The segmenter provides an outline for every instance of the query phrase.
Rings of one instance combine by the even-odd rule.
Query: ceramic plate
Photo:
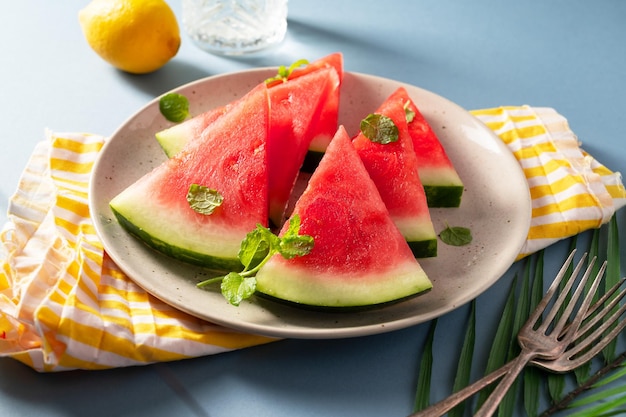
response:
[[[141,176],[166,159],[154,136],[156,132],[172,125],[159,113],[158,100],[154,100],[135,114],[117,130],[104,147],[94,169],[90,192],[90,206],[96,229],[108,253],[127,275],[147,291],[167,303],[190,314],[218,324],[241,330],[270,336],[300,338],[334,338],[367,335],[403,328],[435,318],[460,306],[476,297],[496,282],[514,261],[526,237],[530,220],[530,199],[527,183],[517,162],[511,153],[493,133],[465,110],[446,99],[420,88],[384,78],[356,73],[346,73],[341,94],[340,122],[351,132],[357,132],[359,120],[375,110],[398,86],[404,86],[438,135],[466,186],[461,208],[433,209],[431,214],[437,233],[448,224],[470,228],[474,237],[472,244],[461,247],[452,247],[440,242],[438,257],[419,261],[433,282],[434,290],[409,300],[367,311],[345,313],[313,311],[290,306],[255,297],[237,307],[230,306],[218,292],[197,289],[194,284],[208,275],[202,268],[177,262],[152,250],[125,232],[114,218],[108,204],[111,199]],[[206,78],[180,87],[175,91],[189,97],[191,114],[198,114],[215,106],[225,104],[242,95],[263,80],[276,73],[276,69],[264,68]]]

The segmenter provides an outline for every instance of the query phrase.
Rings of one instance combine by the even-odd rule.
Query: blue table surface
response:
[[[376,1],[291,0],[287,40],[277,49],[240,59],[212,56],[196,48],[185,34],[179,54],[161,70],[145,76],[128,75],[111,68],[86,46],[76,15],[88,1],[22,0],[3,6],[0,29],[1,79],[0,119],[4,128],[0,158],[0,222],[5,223],[7,203],[35,144],[44,139],[44,130],[92,132],[109,135],[136,110],[167,90],[202,77],[255,67],[288,64],[302,57],[316,58],[338,50],[344,53],[346,70],[374,74],[410,83],[440,94],[467,109],[524,104],[553,107],[566,116],[585,149],[614,171],[626,171],[624,112],[626,108],[626,2],[619,0],[590,1],[576,0],[528,1],[524,2],[479,0],[470,2],[446,0]],[[172,363],[95,372],[79,371],[41,375],[10,358],[0,358],[0,416],[291,416],[407,416],[412,410],[419,360],[429,326],[425,324],[383,334],[339,340],[290,340],[228,353]],[[443,398],[450,391],[469,307],[465,305],[440,318],[436,343],[433,399]],[[477,300],[477,357],[484,362],[511,280],[521,268],[519,262]],[[566,243],[558,243],[546,251],[546,268],[554,271],[566,255]],[[180,16],[180,2],[171,0],[172,9]],[[619,211],[618,224],[624,230],[624,211]]]

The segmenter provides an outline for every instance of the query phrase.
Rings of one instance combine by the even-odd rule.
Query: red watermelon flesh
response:
[[[109,204],[122,225],[149,245],[166,254],[188,262],[194,262],[211,268],[232,270],[241,266],[237,257],[241,242],[249,231],[254,229],[257,224],[267,225],[268,209],[268,188],[266,151],[269,120],[269,100],[266,87],[261,85],[247,95],[247,99],[239,102],[227,113],[204,130],[200,140],[189,142],[183,150],[154,169],[117,195]],[[200,214],[191,208],[186,198],[190,184],[198,184],[218,191],[223,197],[223,203],[210,215]]]
[[[341,53],[333,53],[310,63],[303,67],[296,68],[289,76],[288,81],[303,77],[320,70],[334,69],[336,74],[332,75],[332,85],[324,89],[324,95],[320,102],[322,108],[313,124],[315,128],[311,130],[311,146],[323,152],[337,129],[338,119],[340,88],[344,73],[343,66],[343,57]],[[156,137],[166,153],[170,157],[180,150],[188,140],[195,138],[210,123],[226,111],[229,105],[207,111],[188,120],[157,133]],[[276,87],[284,88],[291,83],[278,80],[267,84],[271,95]]]
[[[328,92],[324,100],[325,103],[320,116],[316,124],[317,128],[310,146],[311,150],[315,152],[323,152],[331,141],[338,127],[338,120],[340,96],[340,89],[344,74],[343,65],[343,55],[340,53],[334,53],[313,62],[303,68],[295,70],[291,75],[290,79],[302,76],[308,72],[312,72],[317,69],[331,67],[335,69],[338,77],[332,88]]]
[[[269,91],[271,101],[270,120],[270,133],[268,141],[270,218],[274,225],[281,226],[289,197],[300,169],[303,165],[312,142],[321,138],[326,142],[337,129],[339,75],[336,68],[342,68],[341,54],[333,54],[327,58],[323,58],[308,65],[300,70],[286,82],[273,83]],[[166,153],[170,157],[180,151],[188,141],[198,139],[201,131],[232,107],[238,100],[225,106],[206,112],[187,121],[157,133],[156,137]]]
[[[278,227],[282,226],[287,203],[311,142],[318,132],[319,127],[318,121],[325,107],[323,101],[329,92],[333,90],[337,83],[337,75],[335,70],[331,67],[317,70],[269,89],[271,102],[270,119],[270,136],[268,141],[269,185],[269,214],[271,222]]]
[[[373,142],[361,132],[353,139],[353,143],[369,174],[378,189],[391,217],[402,233],[418,258],[436,256],[437,250],[437,237],[432,223],[424,189],[420,180],[418,170],[418,162],[412,144],[408,129],[404,107],[398,100],[388,99],[377,109],[376,113],[389,117],[394,123],[398,129],[398,141],[385,144]]]
[[[312,172],[318,164],[323,154],[334,135],[338,126],[340,95],[340,90],[344,75],[343,62],[343,55],[340,53],[333,53],[311,63],[304,67],[298,68],[294,70],[289,79],[300,77],[308,73],[324,68],[335,68],[338,78],[334,85],[328,92],[324,99],[324,105],[319,118],[315,124],[317,129],[313,132],[313,136],[302,170],[308,172]]]
[[[414,114],[413,120],[407,124],[418,161],[420,176],[426,192],[429,206],[434,207],[456,207],[460,205],[463,189],[463,184],[459,176],[439,139],[414,102],[409,96],[405,88],[400,87],[390,96],[388,100],[396,100],[407,106]]]
[[[311,235],[314,239],[314,247],[309,254],[287,260],[280,255],[273,256],[257,273],[257,291],[272,297],[306,305],[333,307],[349,307],[373,305],[397,300],[431,288],[432,285],[412,253],[404,238],[391,219],[388,211],[344,128],[340,127],[307,187],[296,203],[293,214],[301,218],[300,234]],[[287,230],[287,223],[281,233]]]

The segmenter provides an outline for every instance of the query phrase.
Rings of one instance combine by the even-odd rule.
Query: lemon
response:
[[[118,69],[131,73],[140,74],[152,72],[162,67],[177,53],[181,42],[179,26],[172,10],[164,0],[94,0],[79,12],[79,21],[88,44],[100,57]]]

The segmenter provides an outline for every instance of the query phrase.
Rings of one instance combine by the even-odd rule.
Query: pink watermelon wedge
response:
[[[334,69],[336,73],[332,80],[333,85],[326,88],[320,87],[323,91],[323,95],[319,101],[322,108],[313,124],[315,128],[311,131],[311,152],[316,153],[316,165],[335,132],[338,125],[338,118],[340,91],[340,86],[343,79],[343,55],[339,53],[334,53],[312,62],[303,67],[296,68],[288,77],[288,81],[296,79],[324,69]],[[190,138],[197,137],[205,127],[226,111],[231,104],[210,110],[191,119],[156,133],[157,140],[169,157],[179,151]],[[278,80],[266,84],[271,92],[275,88],[290,83]],[[315,93],[310,90],[307,94]]]
[[[220,270],[234,270],[242,267],[237,257],[241,242],[249,231],[254,229],[257,224],[267,225],[268,211],[267,141],[269,118],[269,99],[266,87],[261,85],[252,91],[229,111],[204,130],[200,140],[189,142],[183,150],[138,180],[112,199],[109,205],[122,226],[147,244],[167,255],[189,262]],[[217,191],[224,199],[212,214],[202,214],[191,208],[187,195],[192,184],[207,187]]]
[[[353,143],[369,174],[378,189],[391,217],[409,244],[415,256],[419,258],[437,256],[437,237],[432,223],[424,189],[420,180],[418,169],[418,161],[413,148],[411,137],[408,130],[404,108],[398,100],[387,99],[375,112],[392,120],[397,128],[398,137],[396,141],[389,143],[378,143],[368,139],[362,131],[353,139]]]
[[[338,127],[339,108],[340,100],[340,91],[344,75],[343,62],[343,55],[340,53],[334,53],[315,61],[303,68],[298,68],[292,73],[291,77],[296,78],[304,75],[308,72],[312,72],[318,69],[331,67],[335,69],[338,76],[337,81],[328,92],[324,99],[324,105],[321,113],[316,125],[317,127],[310,144],[308,152],[302,166],[302,170],[310,173],[314,171],[333,137]]]
[[[270,101],[270,128],[268,146],[269,176],[269,214],[272,224],[278,227],[282,226],[287,203],[299,171],[302,167],[312,142],[318,140],[328,141],[337,128],[338,106],[338,88],[341,80],[336,68],[342,68],[341,54],[334,54],[294,71],[297,75],[291,75],[288,81],[273,82],[269,89]],[[233,107],[237,100],[226,106],[211,110],[156,134],[156,138],[166,153],[170,157],[182,150],[187,142],[198,138],[202,130]]]
[[[314,237],[314,247],[308,255],[287,260],[280,255],[273,256],[256,274],[257,291],[270,297],[308,306],[350,308],[374,305],[396,301],[432,288],[432,284],[412,253],[404,238],[391,219],[376,187],[365,168],[344,128],[340,127],[304,192],[297,201],[293,215],[299,215],[301,222],[299,233]],[[280,233],[286,233],[287,223]]]
[[[408,124],[409,132],[413,141],[413,145],[418,161],[420,177],[425,190],[429,207],[458,207],[461,202],[464,187],[462,181],[449,158],[444,148],[433,130],[419,110],[414,101],[410,98],[406,89],[400,87],[388,99],[400,101],[413,114],[413,119]]]
[[[326,108],[324,100],[334,89],[338,83],[338,78],[334,68],[325,67],[273,87],[269,89],[271,103],[270,118],[270,130],[268,143],[269,211],[270,220],[273,225],[280,227],[285,220],[284,216],[288,201],[312,140],[318,135],[320,127],[318,123]]]

